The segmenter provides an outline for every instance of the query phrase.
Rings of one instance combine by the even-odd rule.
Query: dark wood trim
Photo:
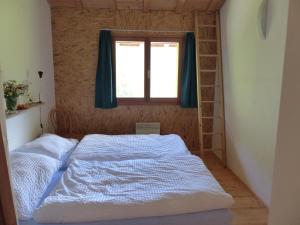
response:
[[[137,105],[144,104],[146,102],[145,99],[146,98],[119,98],[117,99],[118,105]]]
[[[172,33],[163,33],[158,31],[156,34],[154,31],[154,34],[149,32],[138,31],[132,32],[133,31],[128,32],[124,31],[112,31],[113,39],[124,40],[133,40],[151,38],[151,39],[156,38],[160,39],[164,38],[169,40],[173,38],[175,39],[182,38],[180,39],[184,38],[185,34],[184,32],[176,34]]]
[[[150,42],[149,38],[145,38],[145,71],[144,75],[145,85],[144,89],[145,91],[145,101],[148,102],[149,102],[150,98],[150,74],[151,56],[151,50]]]
[[[179,103],[179,98],[152,98],[149,100],[149,104],[179,104],[180,102]]]
[[[178,104],[180,104],[181,100],[182,81],[183,66],[184,60],[184,52],[185,46],[184,41],[184,37],[181,37],[179,41],[180,45],[179,52],[179,62],[178,66],[179,64],[178,79]]]
[[[17,225],[16,215],[14,205],[12,191],[10,180],[9,171],[7,162],[6,153],[3,137],[3,134],[0,125],[0,200],[0,204],[3,215],[4,224],[7,225]]]
[[[118,98],[118,105],[177,105],[180,103],[178,99],[172,98],[152,98],[147,101],[143,98]]]
[[[121,105],[163,105],[171,104],[173,105],[180,104],[181,90],[181,79],[183,59],[184,50],[184,46],[183,35],[174,36],[166,35],[159,36],[155,35],[153,36],[137,34],[135,37],[129,34],[123,34],[121,35],[113,35],[113,40],[114,62],[114,66],[116,65],[116,61],[115,46],[116,41],[143,41],[145,44],[145,51],[144,61],[145,59],[144,68],[144,98],[118,98],[118,104]],[[150,98],[150,88],[151,83],[148,74],[150,70],[151,62],[151,48],[150,43],[153,42],[178,42],[179,44],[178,70],[178,91],[177,98]],[[116,66],[115,69],[116,72]]]

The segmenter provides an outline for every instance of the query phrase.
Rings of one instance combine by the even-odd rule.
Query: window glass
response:
[[[150,69],[151,73],[150,78],[150,98],[177,98],[178,94],[178,72],[179,50],[179,42],[151,42],[151,64]]]
[[[145,43],[141,41],[116,41],[115,47],[116,57],[116,78],[117,98],[144,98],[144,75],[145,61],[144,59]]]

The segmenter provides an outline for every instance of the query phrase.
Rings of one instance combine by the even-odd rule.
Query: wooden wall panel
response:
[[[192,11],[196,10],[206,12],[215,12],[220,9],[224,2],[224,0],[48,0],[51,7],[64,7],[85,8],[108,9],[112,10],[131,9],[148,11],[156,10],[160,11],[164,10],[171,11],[178,11],[187,10]]]
[[[161,122],[161,128],[162,134],[176,133],[182,136],[191,150],[195,151],[199,151],[198,132],[197,109],[183,109],[176,105],[128,106],[120,106],[116,109],[108,110],[94,109],[94,102],[95,78],[97,64],[99,29],[104,28],[139,29],[160,30],[180,30],[185,31],[194,29],[194,18],[192,12],[184,12],[178,13],[163,11],[165,12],[119,11],[112,11],[96,9],[85,10],[66,8],[52,8],[52,14],[53,32],[56,98],[57,109],[62,110],[69,110],[73,112],[73,119],[75,121],[75,130],[79,133],[83,133],[130,134],[135,132],[135,122]],[[214,23],[214,16],[204,14],[201,17],[205,23],[209,22]],[[207,129],[211,128],[212,124],[208,124]],[[212,110],[214,109],[207,108],[208,113]],[[215,82],[209,79],[205,82]],[[209,146],[211,140],[206,140]]]

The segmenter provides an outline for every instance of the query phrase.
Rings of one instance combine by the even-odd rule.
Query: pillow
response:
[[[42,154],[48,156],[61,160],[64,155],[69,151],[75,147],[78,142],[78,141],[74,139],[69,139],[71,140],[52,134],[44,134],[44,135],[36,139],[31,142],[25,144],[19,148],[14,151],[18,151],[16,152],[37,153]]]
[[[50,157],[44,155],[32,153],[11,152],[10,156],[11,168],[11,175],[12,185],[15,196],[16,204],[18,215],[20,220],[26,220],[30,219],[40,200],[40,199],[50,183],[53,175],[57,172],[61,165],[60,161]]]

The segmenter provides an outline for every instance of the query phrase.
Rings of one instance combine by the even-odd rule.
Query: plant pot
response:
[[[9,113],[13,113],[16,112],[17,107],[17,103],[18,97],[5,97],[6,103],[7,112]]]

